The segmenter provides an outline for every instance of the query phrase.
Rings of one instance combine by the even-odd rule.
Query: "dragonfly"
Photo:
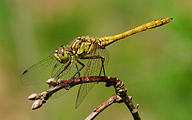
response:
[[[97,38],[86,36],[80,36],[73,40],[71,44],[69,45],[63,46],[63,45],[58,47],[53,53],[41,61],[35,64],[24,71],[22,75],[21,80],[24,85],[33,85],[41,83],[45,81],[50,78],[56,78],[56,80],[63,79],[67,79],[79,77],[83,77],[92,76],[95,74],[99,76],[103,75],[106,76],[105,69],[105,67],[108,61],[108,53],[105,47],[121,39],[139,32],[154,28],[161,26],[170,22],[173,18],[162,18],[160,19],[154,20],[130,30],[113,36],[107,36],[99,38]],[[79,108],[78,107],[82,102],[86,96],[96,83],[88,83],[84,84],[82,83],[79,88],[77,96],[75,108]]]

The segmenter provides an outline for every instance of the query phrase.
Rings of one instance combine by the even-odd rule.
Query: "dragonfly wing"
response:
[[[82,76],[82,73],[84,77],[93,76],[99,76],[100,71],[102,67],[102,63],[101,59],[93,59],[93,56],[99,56],[97,55],[104,57],[105,59],[104,64],[105,68],[107,64],[109,59],[108,60],[109,56],[107,55],[109,55],[107,50],[105,49],[97,49],[96,52],[90,55],[85,56],[85,57],[89,57],[89,59],[81,59],[80,61],[85,65],[86,65],[84,69],[81,71],[80,72]],[[82,83],[80,86],[77,97],[76,102],[75,108],[78,108],[79,106],[83,101],[88,93],[89,93],[96,83],[96,82],[92,83],[88,83],[84,84]]]
[[[51,72],[54,66],[57,62],[53,57],[54,56],[48,56],[48,57],[39,62],[34,65],[30,67],[26,70],[23,73],[21,77],[21,82],[25,85],[34,85],[39,84],[44,82],[51,77]]]
[[[81,84],[79,89],[76,101],[75,108],[76,110],[79,106],[83,101],[92,88],[94,87],[95,83],[87,83],[85,84]]]
[[[55,77],[53,78],[64,80],[71,79],[71,78],[75,73],[77,71],[76,68],[73,63],[69,62],[65,64],[55,64],[55,65],[52,72],[52,77]],[[62,89],[53,94],[53,96],[51,98],[55,99],[64,95],[68,92],[66,89]]]
[[[102,62],[100,58],[95,59],[95,58],[92,57],[95,56],[100,56],[104,58],[105,59],[104,62],[104,67],[106,67],[109,60],[109,54],[107,50],[105,49],[97,49],[95,53],[93,54],[89,54],[84,57],[80,59],[78,59],[79,61],[85,65],[85,67],[80,71],[79,71],[81,75],[81,77],[92,76],[99,76],[99,73],[102,66]],[[79,64],[76,65],[78,65],[78,69],[79,69],[83,66]]]
[[[68,61],[70,62],[63,64],[59,64],[55,65],[56,67],[55,66],[52,74],[54,78],[59,79],[65,80],[70,79],[73,77],[77,70],[75,65],[76,64],[72,63],[72,61]]]
[[[54,93],[51,97],[52,99],[56,99],[64,95],[69,91],[65,89],[62,89]]]

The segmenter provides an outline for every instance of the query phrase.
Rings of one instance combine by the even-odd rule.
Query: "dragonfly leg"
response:
[[[71,78],[74,78],[78,73],[78,77],[80,77],[80,72],[84,67],[85,65],[81,62],[78,60],[76,60],[76,65],[77,71],[73,77]],[[78,68],[77,63],[78,63],[82,66],[79,70]]]
[[[64,71],[67,70],[65,73],[68,72],[71,67],[72,64],[71,64],[71,60],[59,74],[57,74],[56,79],[59,79],[59,78],[64,75],[60,75],[63,74]],[[70,66],[70,67],[69,66]],[[68,67],[69,67],[69,68]],[[68,69],[67,69],[68,68]]]
[[[82,102],[86,96],[90,91],[96,83],[97,82],[93,83],[81,84],[77,95],[76,103],[75,108],[79,108],[78,107]],[[89,65],[92,64],[90,63],[94,61],[92,61],[89,59],[96,59],[101,60],[102,64],[100,69],[99,76],[101,75],[102,69],[105,76],[104,64],[105,58],[99,55],[94,55],[96,56],[84,57],[79,58],[82,59],[86,59],[90,60],[88,65]],[[84,64],[79,61],[79,62],[83,67],[79,70],[83,69],[84,65]],[[86,75],[85,73],[85,76],[89,75],[88,76],[90,75],[88,74]],[[83,82],[81,79],[80,77],[81,82]],[[85,71],[89,71],[88,69]],[[88,68],[91,67],[89,66],[88,66]]]
[[[71,69],[73,63],[73,60],[70,60],[69,63],[66,65],[65,68],[56,76],[56,79],[58,79],[67,73],[66,73],[69,72],[70,69]],[[67,88],[68,87],[68,83],[67,83],[65,88]],[[65,71],[65,72],[64,71]],[[64,73],[63,73],[64,72]]]
[[[101,59],[102,64],[100,69],[99,76],[101,75],[102,69],[103,71],[104,76],[106,76],[105,72],[104,65],[105,58],[99,55],[95,55],[97,56],[85,57],[80,58],[83,59]]]
[[[99,77],[101,74],[102,69],[103,71],[104,77],[105,75],[106,77],[104,65],[105,58],[103,57],[101,57],[101,59],[102,65],[100,70]]]

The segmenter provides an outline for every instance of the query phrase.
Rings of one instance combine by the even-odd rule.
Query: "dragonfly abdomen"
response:
[[[163,19],[158,19],[147,23],[142,25],[130,30],[123,33],[118,34],[113,36],[108,36],[99,38],[99,40],[101,44],[101,46],[105,46],[104,47],[118,40],[134,34],[138,32],[144,31],[148,29],[156,28],[157,27],[165,24],[170,22],[173,18],[161,18]]]

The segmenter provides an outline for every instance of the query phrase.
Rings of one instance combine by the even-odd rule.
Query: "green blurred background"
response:
[[[113,77],[117,77],[125,83],[125,86],[128,90],[128,95],[133,96],[133,104],[140,104],[139,112],[143,120],[190,120],[191,116],[192,100],[192,31],[192,0],[145,0],[141,1],[131,0],[53,0],[35,0],[31,1],[21,0],[0,0],[0,53],[1,57],[0,62],[0,119],[3,120],[59,120],[63,119],[70,120],[85,119],[97,106],[101,104],[115,93],[113,87],[107,88],[101,83],[96,85],[88,95],[79,108],[75,110],[75,103],[78,87],[74,87],[65,95],[57,99],[50,100],[40,109],[33,111],[31,109],[32,102],[27,100],[27,97],[34,91],[28,90],[33,87],[23,86],[20,81],[21,74],[27,68],[49,55],[60,45],[67,45],[71,41],[78,36],[87,35],[95,37],[99,37],[117,34],[162,17],[173,17],[174,19],[168,24],[161,27],[143,32],[137,34],[126,38],[107,47],[110,54],[110,60],[106,69],[107,75]],[[124,104],[114,104],[101,113],[96,119],[126,120],[133,118]]]

